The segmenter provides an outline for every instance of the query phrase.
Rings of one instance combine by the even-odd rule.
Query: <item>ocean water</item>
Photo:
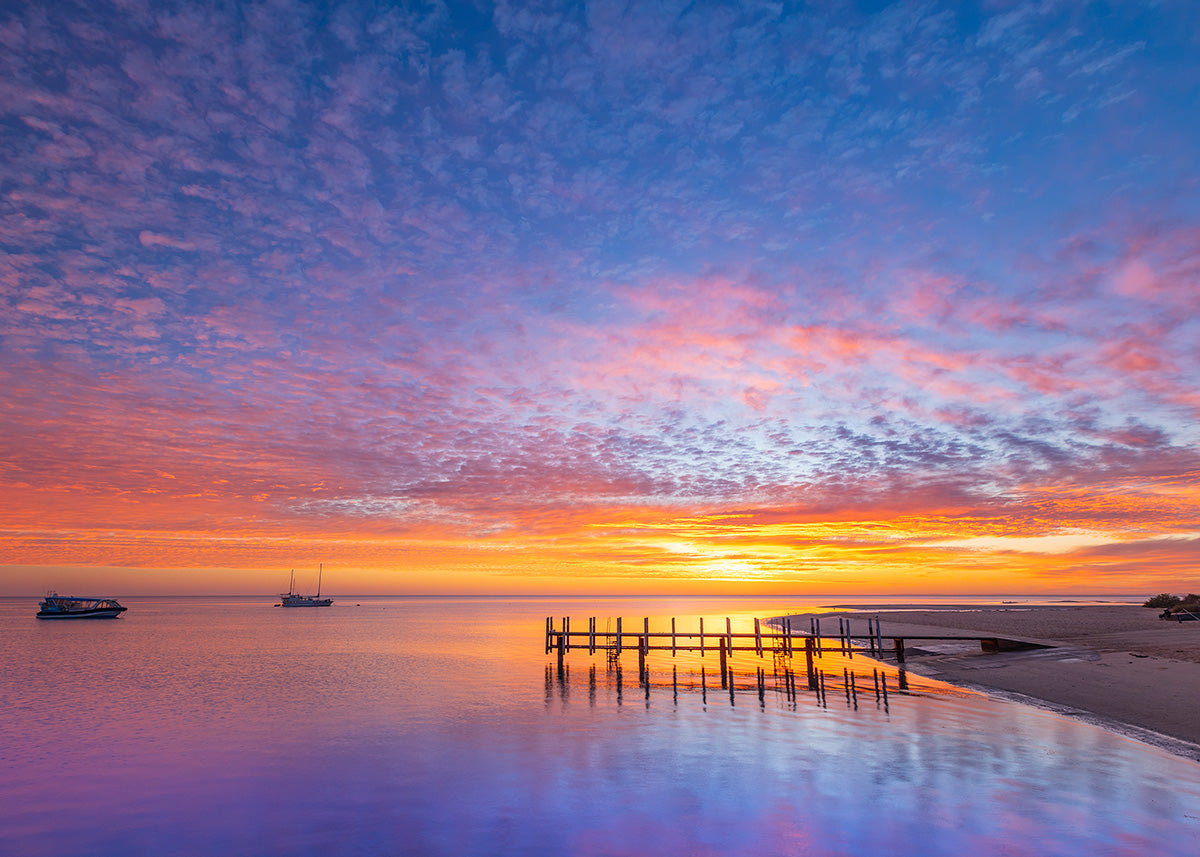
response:
[[[825,694],[808,690],[800,655],[794,696],[770,657],[734,656],[735,689],[721,688],[716,656],[650,654],[650,682],[640,682],[636,653],[626,652],[617,671],[603,654],[570,651],[561,670],[543,642],[544,618],[570,616],[575,631],[595,615],[602,631],[619,615],[630,632],[649,616],[652,630],[694,630],[703,615],[707,630],[751,631],[753,620],[813,606],[794,599],[581,599],[339,598],[331,608],[285,610],[253,598],[131,598],[118,620],[51,622],[34,620],[35,599],[0,599],[0,714],[0,853],[7,855],[672,855],[1194,855],[1200,838],[1200,764],[1082,722],[908,675],[902,692],[896,670],[863,657],[824,656],[817,664],[827,675]],[[875,691],[880,670],[889,694]]]

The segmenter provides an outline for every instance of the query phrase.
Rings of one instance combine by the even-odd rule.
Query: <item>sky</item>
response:
[[[0,595],[76,588],[132,593],[248,593],[313,588],[319,566],[332,593],[1152,593],[1200,590],[1200,6],[1187,0],[1155,2],[449,3],[160,2],[91,0],[0,6]]]

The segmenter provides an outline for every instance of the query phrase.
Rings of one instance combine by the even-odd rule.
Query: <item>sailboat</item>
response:
[[[291,573],[291,579],[288,593],[281,595],[281,603],[275,606],[290,607],[319,607],[332,605],[332,599],[320,597],[321,578],[323,571],[323,564],[319,567],[318,588],[315,596],[295,593],[294,575],[294,568]]]

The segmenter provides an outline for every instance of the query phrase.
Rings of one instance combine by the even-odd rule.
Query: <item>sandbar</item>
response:
[[[1040,644],[1046,648],[984,653],[978,643],[905,641],[907,670],[949,683],[1036,704],[1091,721],[1195,759],[1200,759],[1200,621],[1179,622],[1159,619],[1159,611],[1129,604],[1054,606],[968,606],[903,609],[860,608],[820,614],[824,634],[837,629],[837,616],[849,618],[854,637],[866,638],[868,617],[878,618],[885,648],[892,649],[894,637],[936,635],[991,636]],[[809,613],[793,619],[806,631]]]

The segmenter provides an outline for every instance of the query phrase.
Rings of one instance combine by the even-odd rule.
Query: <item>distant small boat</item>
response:
[[[295,593],[294,576],[294,570],[292,570],[288,594],[281,594],[281,603],[275,606],[288,607],[319,607],[332,605],[332,599],[320,597],[321,576],[323,571],[323,564],[319,569],[318,586],[316,596]]]
[[[61,596],[51,592],[40,603],[37,618],[42,619],[91,618],[116,618],[128,609],[118,603],[117,599],[91,597]]]

